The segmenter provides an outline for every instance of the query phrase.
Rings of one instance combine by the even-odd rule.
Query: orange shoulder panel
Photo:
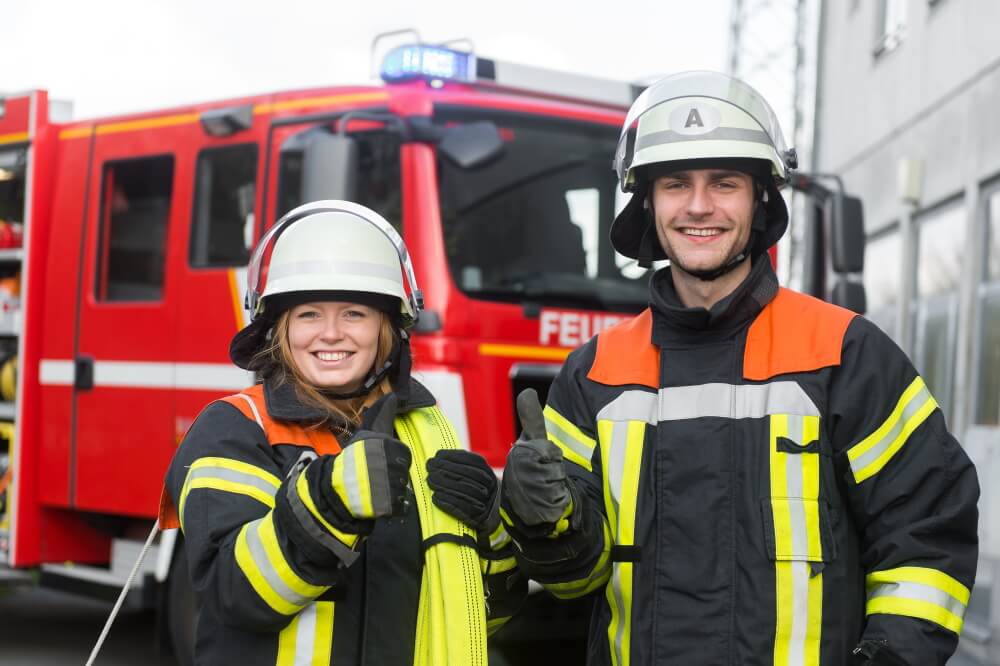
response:
[[[335,436],[327,428],[311,429],[305,428],[297,424],[275,420],[268,413],[263,391],[263,385],[258,384],[240,392],[252,400],[261,419],[267,440],[271,445],[286,444],[312,447],[319,455],[339,453],[341,447]],[[248,419],[256,422],[257,418],[247,401],[238,394],[221,399],[239,409]]]
[[[652,312],[648,309],[628,321],[616,325],[600,333],[597,338],[597,346],[594,363],[587,375],[588,379],[605,385],[616,386],[635,384],[644,385],[655,389],[659,386],[660,364],[660,350],[652,342]]]
[[[811,371],[840,364],[843,339],[847,328],[856,314],[843,308],[829,304],[807,295],[781,288],[778,294],[761,312],[748,331],[744,356],[743,375],[745,379],[763,381],[782,374]]]

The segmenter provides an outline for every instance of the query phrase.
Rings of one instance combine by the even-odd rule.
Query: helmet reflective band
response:
[[[615,167],[623,191],[632,191],[636,183],[636,169],[651,164],[693,159],[748,158],[765,160],[771,164],[775,183],[780,186],[787,177],[787,150],[775,115],[764,99],[751,87],[739,80],[715,72],[690,72],[664,78],[648,88],[631,107],[620,139],[615,161]]]
[[[261,241],[254,253],[248,271],[248,306],[254,318],[262,312],[262,300],[274,295],[306,291],[357,291],[387,295],[399,298],[405,323],[412,323],[416,318],[419,307],[419,291],[416,287],[405,246],[391,225],[375,212],[357,204],[339,201],[320,201],[296,208],[281,219]],[[404,268],[410,283],[412,297],[408,296],[404,287]]]

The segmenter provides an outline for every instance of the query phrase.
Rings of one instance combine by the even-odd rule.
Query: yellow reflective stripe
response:
[[[606,508],[615,544],[634,545],[635,533],[636,506],[639,476],[646,422],[633,420],[617,421],[602,419],[597,424],[602,458]],[[613,666],[626,666],[630,663],[631,604],[633,577],[633,562],[613,562],[609,584],[605,590],[611,613],[611,619],[607,631]]]
[[[204,457],[194,461],[190,467],[180,494],[178,505],[178,515],[183,525],[186,500],[190,491],[197,488],[218,490],[248,496],[264,504],[269,508],[274,508],[274,496],[280,486],[280,479],[263,469],[241,461],[218,457]]]
[[[849,450],[847,455],[857,484],[878,473],[903,446],[910,435],[938,406],[922,379],[918,375],[903,393],[893,411],[884,423],[870,435]]]
[[[314,604],[316,611],[316,622],[315,643],[311,666],[329,666],[332,653],[334,622],[334,602],[317,602]]]
[[[301,472],[296,482],[296,490],[300,498],[310,513],[329,533],[348,547],[353,548],[360,536],[343,532],[327,521],[317,508],[309,492],[308,483],[305,472]]]
[[[603,522],[603,530],[604,546],[597,562],[590,573],[586,578],[578,580],[554,583],[547,583],[543,586],[558,599],[569,599],[584,596],[594,591],[609,581],[611,570],[610,554],[611,542],[611,534],[607,522]]]
[[[927,601],[889,597],[878,597],[868,601],[866,605],[866,614],[889,614],[905,616],[922,619],[935,623],[958,634],[960,633],[963,625],[963,618],[957,616],[938,605]]]
[[[29,132],[19,132],[17,133],[12,133],[0,135],[0,145],[6,145],[4,144],[27,142],[29,139]]]
[[[584,434],[580,429],[547,404],[543,411],[546,423],[548,438],[560,447],[566,459],[582,467],[588,471],[592,471],[592,465],[591,460],[596,443],[593,439]]]
[[[301,606],[287,601],[277,592],[273,588],[259,568],[247,542],[247,533],[249,529],[255,529],[254,523],[247,523],[240,531],[235,544],[235,555],[238,566],[246,577],[257,594],[273,610],[284,615],[293,615],[300,610]]]
[[[970,595],[970,589],[944,572],[932,568],[910,566],[874,572],[865,577],[868,596],[866,610],[867,614],[883,613],[912,616],[934,622],[959,634]]]
[[[278,638],[278,653],[276,662],[276,666],[296,666],[297,640],[300,622],[303,616],[309,610],[308,607],[300,613],[296,614],[292,620],[284,629],[280,631]]]
[[[257,530],[265,552],[272,567],[288,588],[298,595],[315,598],[327,590],[328,586],[313,585],[305,581],[291,568],[280,547],[272,518],[274,514],[270,514],[258,522]]]
[[[821,640],[823,579],[821,573],[813,575],[808,562],[822,562],[822,545],[819,508],[819,454],[815,452],[790,453],[778,450],[778,437],[785,438],[804,448],[819,438],[819,417],[777,414],[769,418],[771,503],[775,538],[775,574],[776,614],[774,660],[775,666],[818,666]]]
[[[279,634],[276,666],[329,666],[332,649],[332,639],[334,612],[334,602],[313,602],[304,608]]]

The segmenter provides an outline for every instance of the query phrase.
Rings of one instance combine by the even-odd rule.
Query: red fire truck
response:
[[[593,335],[646,306],[646,272],[612,250],[607,234],[619,203],[611,160],[625,112],[639,90],[628,84],[511,65],[444,48],[416,45],[391,50],[382,67],[383,85],[284,92],[134,115],[69,122],[43,90],[0,96],[0,564],[0,579],[16,579],[38,570],[40,583],[113,597],[123,583],[156,514],[163,474],[180,438],[206,403],[250,385],[255,379],[228,361],[228,341],[247,321],[243,305],[248,249],[277,218],[302,202],[323,198],[352,199],[377,211],[402,231],[427,303],[412,341],[416,373],[438,398],[464,441],[499,468],[518,429],[512,398],[523,388],[534,387],[543,395],[567,353]],[[166,531],[133,584],[131,602],[156,607],[179,656],[190,654],[195,607],[176,531]],[[560,606],[542,625],[549,639],[569,613]]]
[[[513,397],[525,386],[544,390],[568,352],[597,332],[645,306],[645,272],[614,253],[607,239],[616,204],[616,181],[609,166],[624,113],[637,91],[627,84],[514,66],[443,48],[405,46],[388,53],[382,71],[383,85],[283,92],[126,116],[63,122],[44,90],[4,95],[0,104],[0,361],[4,361],[0,428],[4,499],[0,551],[7,578],[38,569],[42,583],[115,594],[156,514],[163,473],[183,433],[207,402],[250,385],[254,378],[229,363],[228,340],[246,321],[243,298],[248,247],[282,214],[305,200],[347,198],[379,211],[403,233],[428,307],[412,340],[417,373],[437,396],[464,440],[500,468],[517,429]],[[173,533],[167,532],[135,583],[138,600],[164,599],[176,631],[183,631],[185,600]]]

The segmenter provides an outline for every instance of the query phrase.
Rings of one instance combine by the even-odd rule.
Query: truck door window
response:
[[[25,151],[20,149],[0,151],[0,221],[7,223],[23,223],[24,203],[26,179],[25,175],[26,169]]]
[[[501,157],[483,166],[465,169],[439,157],[439,188],[445,247],[452,276],[458,288],[471,297],[490,300],[638,312],[647,302],[645,271],[629,272],[626,259],[615,253],[607,237],[615,212],[617,180],[609,164],[616,147],[618,131],[615,127],[522,116],[487,118],[496,122],[505,145]],[[439,114],[434,121],[446,128],[462,122],[484,119],[484,114],[458,111]]]
[[[189,253],[189,262],[192,267],[224,267],[245,265],[249,258],[249,248],[253,240],[255,194],[258,150],[255,143],[203,150],[198,156],[196,173],[195,194]]]
[[[350,132],[350,137],[358,142],[358,156],[357,191],[353,200],[379,213],[402,235],[402,207],[400,165],[400,139],[398,133],[381,129]],[[295,207],[304,203],[301,194],[303,159],[302,140],[308,133],[303,133],[290,138],[282,148],[279,166],[276,220]]]
[[[96,298],[101,301],[155,301],[161,299],[164,279],[166,235],[172,188],[174,161],[172,155],[106,163],[103,171],[96,289]]]

